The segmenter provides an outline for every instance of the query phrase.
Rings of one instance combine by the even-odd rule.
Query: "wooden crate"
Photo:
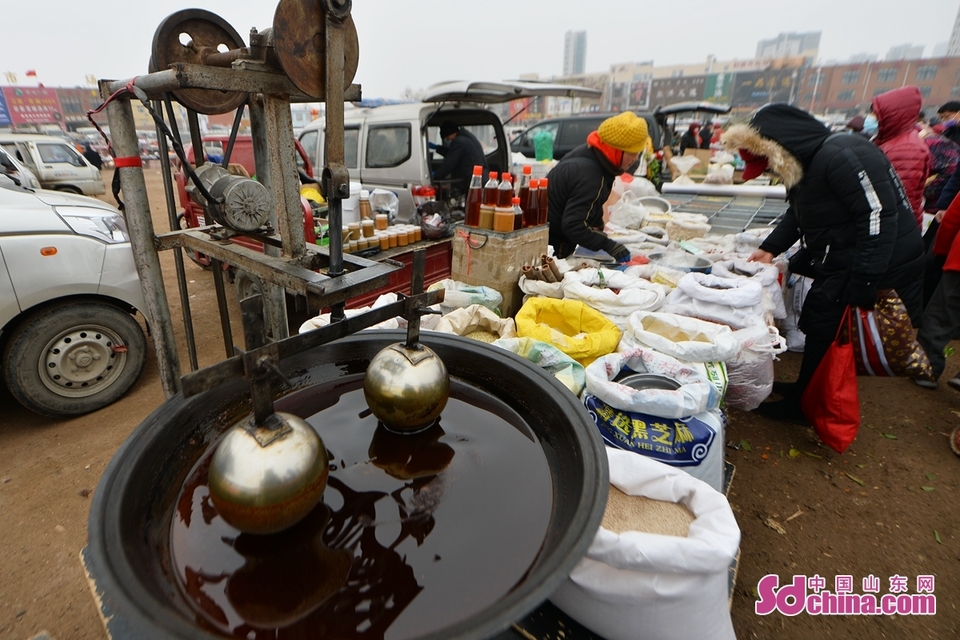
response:
[[[543,225],[505,233],[459,225],[453,239],[451,271],[451,278],[467,284],[488,286],[500,292],[503,298],[500,308],[502,317],[514,316],[521,306],[523,294],[518,285],[521,267],[526,264],[539,264],[540,256],[548,250],[548,225]]]

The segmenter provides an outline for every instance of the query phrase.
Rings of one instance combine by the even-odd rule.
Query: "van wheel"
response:
[[[125,394],[134,384],[142,371],[146,357],[146,339],[140,326],[131,315],[109,304],[93,302],[77,302],[42,310],[24,319],[12,333],[3,354],[3,374],[11,394],[28,409],[44,415],[60,417],[82,415],[109,405]]]
[[[242,269],[238,269],[235,273],[234,283],[238,302],[253,296],[262,295],[263,291],[263,285],[260,278]]]
[[[56,190],[68,193],[79,195],[83,195],[81,190],[78,188],[70,186],[61,186],[56,188]]]

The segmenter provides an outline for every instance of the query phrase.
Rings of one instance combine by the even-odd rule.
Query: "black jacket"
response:
[[[791,264],[791,268],[817,279],[830,299],[843,304],[874,299],[878,289],[905,289],[916,285],[921,277],[923,246],[916,220],[897,175],[882,151],[863,137],[831,133],[808,113],[784,105],[772,105],[757,112],[750,124],[763,136],[779,144],[802,165],[802,179],[788,191],[789,208],[783,220],[760,248],[776,255],[785,251],[801,237],[807,250],[802,257],[803,264]]]
[[[480,142],[474,135],[462,127],[450,144],[448,148],[439,147],[435,150],[445,159],[435,172],[435,179],[443,179],[447,177],[458,182],[456,186],[466,189],[473,172],[473,167],[478,165],[483,167],[484,177],[486,177],[487,168],[486,159]]]
[[[599,151],[584,144],[567,153],[563,158],[548,174],[548,202],[549,242],[559,257],[567,257],[578,244],[592,251],[605,250],[610,252],[616,244],[603,233],[603,206],[610,194],[614,180],[622,171],[616,167]]]

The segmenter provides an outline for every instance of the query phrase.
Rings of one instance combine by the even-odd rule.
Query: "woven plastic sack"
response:
[[[728,572],[739,548],[740,530],[725,496],[687,473],[637,454],[607,448],[611,484],[626,493],[684,505],[694,516],[686,537],[672,536],[633,531],[618,534],[601,527],[584,557],[550,598],[553,604],[593,632],[609,640],[736,640],[728,604]]]
[[[514,353],[530,361],[551,373],[575,395],[579,396],[585,387],[585,370],[583,366],[555,347],[547,343],[529,338],[502,338],[493,342],[492,344]]]
[[[738,354],[741,346],[728,326],[669,313],[639,311],[630,316],[626,332],[635,342],[665,354],[686,362],[725,362]]]
[[[654,284],[644,279],[628,275],[621,271],[606,269],[583,269],[567,272],[564,276],[562,289],[565,299],[578,300],[601,312],[617,325],[621,330],[625,328],[627,319],[633,313],[640,310],[656,310],[662,303],[669,289],[665,285]]]
[[[527,337],[546,342],[553,345],[586,367],[597,358],[612,352],[616,349],[622,335],[620,329],[602,314],[579,301],[544,298],[534,298],[526,302],[517,313],[516,318],[518,337]]]
[[[351,318],[373,309],[377,309],[386,305],[397,301],[398,297],[396,293],[389,293],[379,296],[372,306],[363,307],[354,309],[345,309],[344,314],[346,318]],[[302,324],[298,330],[299,334],[330,325],[331,313],[324,313],[309,319]],[[401,328],[401,324],[402,318],[392,318],[370,327],[364,330],[394,329]],[[406,326],[405,320],[402,324],[402,327]]]
[[[478,331],[485,331],[495,334],[500,338],[511,338],[516,336],[515,324],[513,318],[502,318],[486,307],[477,304],[454,310],[440,318],[433,330],[468,337],[472,333]]]
[[[588,392],[616,409],[640,412],[666,418],[682,418],[717,408],[721,398],[715,386],[700,372],[692,366],[644,347],[636,347],[625,351],[609,354],[594,361],[586,368],[586,388]],[[625,368],[637,372],[663,375],[677,381],[681,386],[677,390],[654,389],[636,389],[613,381]]]
[[[772,306],[772,311],[774,319],[785,319],[787,314],[780,279],[780,271],[775,265],[738,259],[717,261],[711,269],[711,274],[717,277],[734,279],[745,278],[759,281],[765,293],[769,295],[769,300]]]
[[[745,278],[721,278],[713,275],[701,273],[688,273],[678,281],[676,289],[669,294],[662,307],[662,311],[701,319],[727,325],[734,329],[739,329],[764,323],[763,288],[760,282]]]

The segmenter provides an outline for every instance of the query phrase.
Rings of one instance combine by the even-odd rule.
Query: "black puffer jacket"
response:
[[[592,251],[612,251],[616,243],[603,233],[603,206],[610,194],[614,180],[622,171],[611,163],[601,152],[584,144],[567,153],[548,175],[548,202],[549,242],[559,257],[567,257],[578,244]]]
[[[787,105],[774,104],[757,111],[748,127],[764,139],[760,146],[773,143],[787,152],[770,165],[798,163],[799,167],[778,169],[788,188],[789,208],[783,220],[760,248],[778,256],[802,237],[805,248],[804,264],[791,264],[798,272],[814,277],[832,301],[857,305],[874,300],[878,289],[896,288],[906,302],[906,290],[920,284],[923,244],[912,210],[896,173],[881,150],[861,136],[831,133],[808,113]]]

